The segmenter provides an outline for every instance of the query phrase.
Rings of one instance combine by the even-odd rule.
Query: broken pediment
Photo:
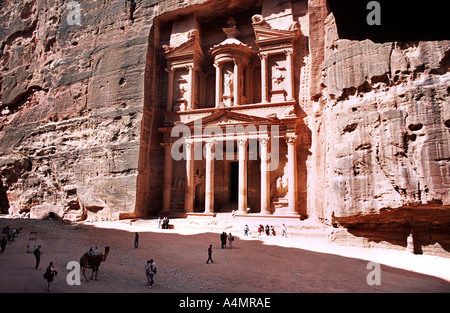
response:
[[[202,49],[200,43],[199,44],[198,31],[194,30],[188,34],[188,40],[179,45],[175,47],[164,45],[163,48],[165,56],[168,62],[174,63],[178,63],[184,61],[193,61],[199,64],[203,61],[204,57]]]
[[[262,49],[267,46],[275,44],[284,44],[292,47],[294,41],[296,40],[300,32],[298,23],[292,23],[288,30],[275,29],[270,26],[261,15],[254,15],[252,18],[252,24],[254,31],[256,39],[256,44]]]
[[[224,125],[243,124],[247,124],[249,123],[254,124],[266,124],[273,123],[279,121],[276,116],[262,117],[233,112],[226,110],[217,110],[210,115],[199,119],[195,120],[185,124],[187,126],[195,126],[200,125],[204,126],[213,125]]]

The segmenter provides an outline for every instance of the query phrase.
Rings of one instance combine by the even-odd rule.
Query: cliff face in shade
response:
[[[0,205],[2,212],[28,210],[38,205],[58,205],[66,218],[77,219],[87,214],[88,218],[118,218],[120,213],[144,215],[157,213],[161,209],[163,160],[160,135],[157,129],[161,125],[164,111],[164,82],[167,78],[161,53],[160,37],[170,35],[170,20],[195,11],[202,12],[204,20],[211,24],[214,15],[250,10],[247,15],[262,13],[259,1],[81,1],[81,25],[69,25],[67,1],[25,1],[3,1],[0,8]],[[449,103],[450,81],[449,67],[450,41],[383,42],[359,41],[340,38],[334,16],[324,0],[293,1],[294,16],[307,43],[307,52],[302,64],[296,64],[296,79],[300,117],[306,125],[298,151],[299,173],[307,183],[299,190],[302,213],[332,223],[354,226],[361,223],[383,225],[397,223],[403,227],[434,225],[449,227],[450,185],[450,107]],[[445,238],[431,239],[444,245]]]
[[[0,165],[4,200],[1,212],[7,212],[8,206],[16,211],[29,210],[32,206],[44,203],[53,203],[66,207],[70,217],[77,220],[85,209],[86,214],[95,213],[104,218],[116,218],[119,212],[134,212],[134,206],[144,90],[144,77],[149,36],[154,7],[141,5],[139,12],[134,13],[135,5],[129,1],[82,1],[81,6],[81,25],[68,25],[68,15],[74,10],[69,8],[66,1],[3,1],[0,10],[0,112]]]

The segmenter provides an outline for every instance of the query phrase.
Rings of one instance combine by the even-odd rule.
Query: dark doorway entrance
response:
[[[230,185],[229,192],[230,190],[229,197],[229,203],[237,203],[238,201],[239,175],[239,166],[238,162],[230,162]]]

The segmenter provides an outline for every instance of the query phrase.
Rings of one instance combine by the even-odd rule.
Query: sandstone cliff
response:
[[[0,112],[0,131],[1,207],[3,214],[10,207],[19,212],[30,210],[33,206],[47,202],[64,206],[78,218],[84,213],[95,212],[103,218],[116,218],[119,212],[133,212],[134,206],[146,60],[147,47],[154,7],[142,3],[137,11],[135,1],[83,1],[80,10],[81,24],[77,25],[70,22],[70,14],[77,14],[73,7],[68,7],[68,1],[3,1],[0,8]]]

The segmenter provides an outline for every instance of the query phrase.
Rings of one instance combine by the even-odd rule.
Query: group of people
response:
[[[232,249],[232,244],[234,240],[234,237],[230,232],[227,236],[227,233],[225,231],[220,234],[221,248],[224,249],[225,249],[227,245],[227,240],[228,242],[229,248]],[[209,245],[208,250],[208,258],[206,262],[206,264],[208,264],[210,260],[213,264],[214,262],[212,258],[212,254],[213,250],[212,245]]]
[[[162,229],[169,229],[169,219],[167,216],[162,219],[160,218],[162,217],[158,217],[158,228],[159,230],[162,226]]]
[[[54,277],[57,276],[57,272],[58,273],[55,269],[54,262],[50,261],[48,266],[46,269],[46,271],[43,276],[44,278],[47,282],[47,291],[50,291],[50,287],[52,282],[53,282]],[[36,248],[35,248],[33,252],[35,259],[35,267],[36,271],[39,268],[41,256],[43,254],[42,245],[38,244]]]
[[[147,286],[151,289],[154,284],[154,275],[156,274],[157,270],[157,266],[153,259],[149,259],[151,260],[147,260],[147,264],[144,267],[146,275],[147,281]]]
[[[258,239],[262,239],[262,234],[265,233],[267,237],[268,236],[276,236],[276,233],[275,228],[272,224],[271,226],[267,225],[265,226],[261,224],[258,226],[257,233],[258,231]],[[286,225],[284,223],[282,226],[282,237],[287,237]],[[244,228],[244,236],[248,236],[249,234],[249,226],[246,224]]]
[[[144,267],[145,272],[147,280],[147,286],[151,289],[155,282],[154,281],[154,275],[156,274],[157,270],[157,266],[153,259],[149,259]],[[134,247],[138,249],[139,243],[139,234],[135,231]],[[168,223],[168,218],[167,220],[167,225]]]
[[[228,241],[230,250],[232,247],[232,242],[234,241],[234,237],[230,232],[228,236],[225,231],[220,235],[221,245],[222,249],[226,248],[227,242]]]
[[[6,246],[8,242],[14,241],[15,236],[19,235],[22,229],[22,227],[18,229],[12,229],[11,227],[7,226],[5,226],[2,231],[2,236],[0,240],[0,254],[2,254],[5,252]]]

